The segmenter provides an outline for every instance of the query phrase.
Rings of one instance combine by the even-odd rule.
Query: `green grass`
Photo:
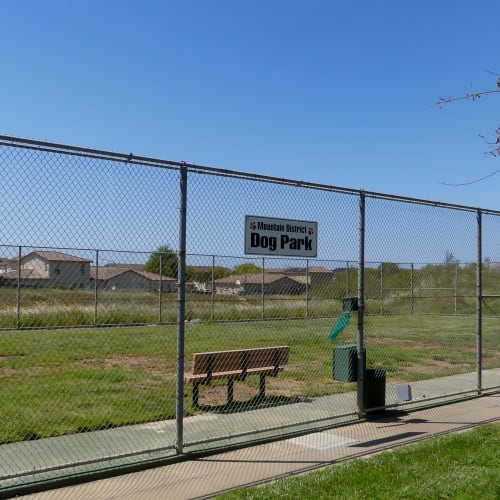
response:
[[[21,288],[19,309],[17,305],[17,289],[0,287],[0,329],[56,327],[70,327],[100,325],[131,325],[175,322],[177,311],[177,295],[173,293],[162,293],[160,310],[160,298],[157,293],[138,291],[117,291],[98,290],[96,307],[94,290],[67,290],[55,288]],[[327,286],[314,285],[307,295],[257,295],[239,296],[219,294],[213,296],[188,293],[186,304],[187,319],[200,319],[204,321],[245,320],[284,318],[303,318],[336,317],[341,311],[341,299],[346,294],[345,281],[339,277]],[[365,305],[367,314],[408,315],[412,309],[419,314],[475,314],[476,307],[475,288],[460,291],[460,296],[456,299],[440,289],[435,297],[433,290],[417,291],[412,304],[408,289],[392,291],[381,301],[379,278],[377,272],[374,276],[377,285],[371,293],[368,286]],[[485,315],[498,316],[499,306],[495,299],[485,299]]]
[[[281,479],[268,485],[239,490],[217,496],[218,500],[244,499],[249,500],[294,499],[357,499],[413,499],[417,500],[430,499],[449,499],[492,500],[500,498],[500,424],[486,426],[459,434],[452,434],[432,439],[391,452],[386,452],[367,459],[358,459],[301,476]]]
[[[141,327],[0,331],[0,443],[24,440],[174,417],[175,405],[176,345],[176,325]],[[268,381],[269,396],[324,395],[356,390],[356,384],[337,381],[332,379],[332,344],[327,340],[333,319],[298,319],[290,320],[253,322],[193,323],[186,325],[185,335],[186,371],[190,370],[192,353],[205,351],[277,345],[291,345],[289,363],[279,377]],[[381,366],[386,369],[388,383],[410,382],[421,379],[475,371],[475,319],[469,318],[432,316],[366,317],[365,327],[368,367]],[[484,319],[484,368],[500,367],[500,320]],[[354,318],[334,345],[356,343],[357,325]],[[197,411],[191,407],[191,387],[185,388],[185,410],[187,415]],[[245,385],[257,391],[258,377],[249,377]],[[219,388],[224,395],[223,380]]]

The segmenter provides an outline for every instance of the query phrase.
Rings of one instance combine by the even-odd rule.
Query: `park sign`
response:
[[[317,235],[318,223],[308,221],[281,219],[247,215],[245,218],[245,254],[262,255],[274,255],[296,257],[317,257]]]

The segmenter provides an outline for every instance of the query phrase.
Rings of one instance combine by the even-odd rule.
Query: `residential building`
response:
[[[216,294],[222,294],[245,295],[254,295],[263,293],[267,295],[296,295],[305,293],[308,285],[305,276],[288,276],[277,274],[263,273],[254,273],[256,274],[238,275],[234,275],[215,280]]]
[[[88,288],[90,284],[90,260],[61,252],[49,251],[33,251],[24,256],[19,259],[18,257],[8,260],[1,265],[4,271],[1,275],[2,282],[6,285],[11,285],[20,278],[22,286],[43,287],[66,287],[76,289]]]
[[[267,269],[266,272],[270,274],[278,274],[296,278],[301,276],[309,278],[310,285],[319,286],[323,286],[328,284],[335,278],[336,274],[334,271],[321,266],[312,266],[308,267],[291,267],[271,269]]]
[[[160,291],[168,293],[177,291],[176,280],[172,278],[153,273],[138,270],[135,268],[128,268],[123,265],[120,267],[113,267],[108,265],[103,267],[92,267],[90,270],[90,276],[94,286],[97,279],[98,289],[111,291],[118,290],[132,290],[150,292],[156,292]]]

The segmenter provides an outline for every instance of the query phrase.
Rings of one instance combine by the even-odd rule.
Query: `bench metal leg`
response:
[[[259,392],[259,399],[261,399],[261,400],[265,398],[266,378],[266,375],[261,373],[260,375]]]
[[[192,400],[194,408],[195,407],[199,407],[199,386],[200,384],[196,382],[194,382],[193,385]]]
[[[227,392],[227,403],[230,404],[233,402],[234,394],[234,380],[231,378],[228,379]]]

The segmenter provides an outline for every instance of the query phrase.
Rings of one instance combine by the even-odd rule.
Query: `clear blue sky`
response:
[[[459,102],[440,109],[435,104],[439,97],[495,87],[497,78],[487,71],[500,73],[499,38],[500,1],[431,0],[410,1],[230,0],[114,0],[29,0],[0,2],[0,44],[2,48],[0,88],[0,133],[191,162],[218,167],[489,208],[500,209],[498,190],[500,175],[471,186],[453,187],[441,184],[471,181],[500,167],[500,159],[484,158],[485,146],[478,134],[493,135],[500,122],[500,95],[477,102]]]

